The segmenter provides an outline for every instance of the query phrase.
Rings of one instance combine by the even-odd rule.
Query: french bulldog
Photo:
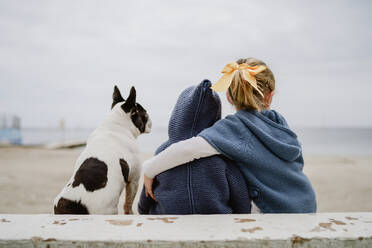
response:
[[[136,90],[132,86],[127,101],[123,98],[117,86],[114,86],[113,100],[110,113],[100,126],[91,133],[87,141],[87,145],[78,158],[76,162],[74,171],[71,178],[54,201],[54,214],[117,214],[119,198],[124,187],[126,191],[125,193],[124,214],[132,214],[132,205],[137,191],[141,169],[140,151],[137,142],[137,137],[144,133],[149,133],[151,130],[151,121],[147,112],[140,104],[136,102]]]

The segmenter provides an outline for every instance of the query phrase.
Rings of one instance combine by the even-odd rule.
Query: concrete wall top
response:
[[[321,213],[321,214],[233,215],[195,215],[173,216],[121,215],[112,216],[94,215],[89,216],[57,215],[12,215],[0,214],[0,247],[86,247],[87,245],[97,247],[234,247],[245,247],[249,245],[260,247],[372,247],[372,213]]]

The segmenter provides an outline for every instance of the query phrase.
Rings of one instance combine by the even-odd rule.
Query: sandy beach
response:
[[[0,213],[18,213],[27,214],[48,213],[52,213],[53,200],[65,184],[72,174],[74,163],[81,150],[77,149],[64,149],[56,150],[29,148],[12,147],[0,148]],[[346,156],[305,156],[305,172],[310,179],[316,191],[318,203],[318,212],[372,211],[372,185],[371,181],[372,169],[372,157]],[[143,159],[148,158],[151,154],[143,154]],[[121,203],[118,205],[122,206],[123,197],[121,197]],[[120,214],[122,211],[119,206]]]

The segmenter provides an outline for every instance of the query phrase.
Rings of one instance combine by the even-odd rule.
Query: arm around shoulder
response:
[[[203,138],[198,136],[172,144],[166,149],[150,159],[144,162],[143,167],[145,175],[150,178],[153,178],[157,175],[165,171],[175,167],[192,161],[200,158],[207,157],[219,154],[219,152],[213,147]]]

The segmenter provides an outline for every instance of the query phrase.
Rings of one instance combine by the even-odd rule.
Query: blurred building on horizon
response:
[[[21,119],[19,116],[15,115],[4,114],[0,114],[0,143],[8,144],[21,145],[22,143],[21,123]]]

